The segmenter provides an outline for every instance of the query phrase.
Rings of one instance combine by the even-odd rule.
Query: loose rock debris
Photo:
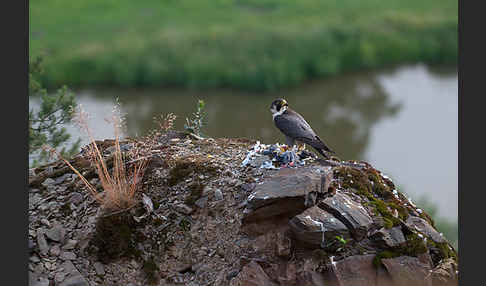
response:
[[[31,171],[29,191],[29,285],[129,285],[250,285],[319,285],[323,283],[342,285],[358,285],[350,270],[360,269],[362,276],[377,279],[397,279],[401,261],[408,261],[407,273],[422,273],[424,268],[432,274],[424,281],[457,284],[457,259],[455,250],[438,234],[426,213],[411,204],[380,172],[363,162],[342,162],[332,166],[322,166],[315,156],[307,151],[278,144],[266,145],[249,139],[198,139],[179,132],[172,132],[159,139],[159,145],[153,147],[151,161],[144,177],[138,204],[131,209],[115,214],[105,214],[77,177],[58,162]],[[106,143],[105,156],[110,157],[110,145]],[[89,167],[78,157],[85,171],[90,172]]]

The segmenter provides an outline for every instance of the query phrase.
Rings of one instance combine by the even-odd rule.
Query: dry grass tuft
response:
[[[143,146],[133,146],[126,154],[121,152],[120,141],[120,130],[123,124],[123,117],[120,112],[119,107],[115,105],[111,118],[106,120],[113,125],[115,133],[115,138],[114,145],[115,149],[111,156],[113,156],[113,166],[110,170],[106,163],[105,159],[96,143],[91,131],[87,123],[88,115],[80,106],[75,116],[75,122],[81,130],[85,132],[90,141],[85,151],[92,164],[95,168],[104,192],[100,193],[85,177],[53,148],[47,147],[48,150],[62,160],[79,176],[90,192],[93,197],[107,210],[115,211],[130,208],[135,204],[136,200],[135,196],[145,171],[147,163],[147,149]],[[129,170],[127,172],[124,159],[130,159],[131,164],[127,165]]]

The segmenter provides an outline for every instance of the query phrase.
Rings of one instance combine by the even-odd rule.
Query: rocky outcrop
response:
[[[290,238],[293,260],[286,262],[287,268],[292,268],[293,274],[287,273],[284,285],[302,285],[301,277],[312,277],[305,285],[439,285],[457,282],[457,273],[452,271],[453,267],[444,265],[446,259],[453,264],[457,255],[442,235],[434,229],[429,217],[420,211],[395,189],[393,182],[367,163],[342,162],[332,167],[319,165],[289,170],[283,169],[274,172],[273,176],[260,183],[250,195],[245,211],[245,218],[252,218],[243,221],[242,229],[247,231],[248,235],[258,238],[268,236],[269,231],[280,232],[281,236]],[[272,267],[263,268],[274,281],[283,281],[281,276],[273,274]],[[259,249],[271,249],[275,241],[267,238],[267,244]],[[267,258],[281,265],[277,258]],[[293,183],[285,184],[284,176]],[[282,210],[272,205],[277,201]],[[439,280],[433,277],[447,277]],[[273,230],[268,229],[271,224]]]
[[[238,139],[197,139],[178,134],[160,139],[143,181],[139,205],[118,213],[106,214],[84,188],[82,182],[59,161],[30,171],[29,183],[29,285],[294,285],[331,285],[338,286],[361,285],[458,285],[457,253],[434,227],[429,215],[418,209],[396,189],[392,181],[365,162],[320,161],[312,158],[297,167],[263,169],[259,164],[241,164],[254,141]],[[73,160],[97,187],[101,188],[95,173],[80,155]],[[104,153],[108,159],[112,157],[109,142],[104,142]]]
[[[333,214],[349,227],[350,231],[354,234],[354,236],[358,241],[365,237],[368,230],[371,226],[373,222],[371,218],[368,214],[365,208],[358,203],[354,202],[351,198],[346,195],[339,192],[330,197],[328,197],[320,202],[319,205],[329,213]]]

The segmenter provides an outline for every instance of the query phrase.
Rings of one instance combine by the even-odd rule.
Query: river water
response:
[[[76,91],[78,101],[91,116],[89,123],[94,135],[98,139],[114,138],[113,128],[103,119],[111,114],[114,103],[118,97],[126,122],[125,135],[132,136],[143,135],[155,127],[153,117],[172,112],[178,116],[175,123],[176,129],[182,129],[186,119],[195,111],[197,98],[206,101],[207,125],[203,130],[206,135],[212,137],[249,137],[267,144],[284,141],[284,137],[274,126],[269,108],[272,101],[278,97],[286,98],[290,107],[302,114],[320,137],[343,159],[366,160],[393,179],[400,190],[404,191],[415,200],[425,195],[438,206],[438,215],[456,221],[458,209],[458,78],[456,68],[434,68],[419,64],[383,70],[350,74],[323,80],[315,81],[287,90],[265,94],[226,90],[202,91],[170,88],[158,89],[86,89]],[[68,130],[75,138],[82,137],[77,128],[69,125]],[[31,99],[29,103],[32,109],[39,105],[37,99]]]

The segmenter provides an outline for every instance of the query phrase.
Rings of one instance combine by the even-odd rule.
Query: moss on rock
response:
[[[382,177],[378,171],[370,166],[361,169],[348,166],[340,166],[334,169],[334,176],[337,180],[333,187],[339,189],[339,187],[346,189],[358,195],[366,201],[364,204],[370,205],[382,218],[384,227],[389,228],[399,225],[409,217],[409,210],[404,206],[399,204],[399,200],[394,197],[393,193],[394,185],[392,181],[386,178]]]

